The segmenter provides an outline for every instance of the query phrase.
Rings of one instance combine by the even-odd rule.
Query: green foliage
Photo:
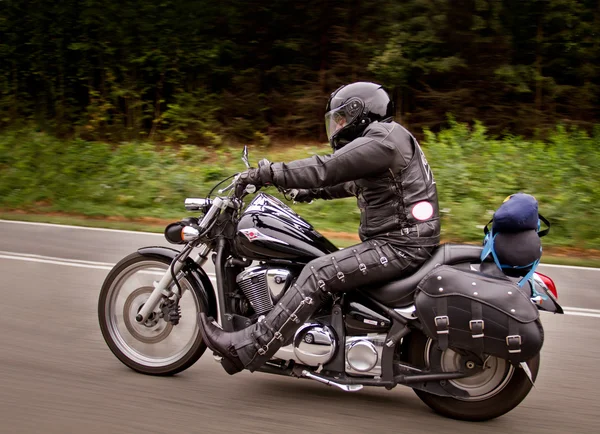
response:
[[[589,130],[600,118],[600,47],[597,30],[600,26],[600,9],[596,0],[399,0],[380,2],[275,1],[135,0],[124,2],[109,0],[32,0],[28,1],[0,0],[0,128],[13,128],[28,122],[54,135],[112,142],[145,140],[217,146],[233,138],[266,146],[272,140],[299,138],[325,139],[322,122],[327,96],[341,84],[359,80],[378,80],[394,92],[400,120],[413,131],[428,127],[437,132],[444,126],[445,113],[454,113],[459,121],[482,120],[494,134],[512,133],[540,138],[558,122],[578,125]]]
[[[534,195],[539,200],[540,210],[552,223],[551,235],[543,242],[554,245],[594,248],[600,247],[600,231],[595,223],[600,216],[600,178],[596,175],[600,169],[600,128],[590,135],[580,129],[558,126],[546,141],[533,141],[514,136],[501,139],[489,137],[483,124],[476,123],[472,129],[466,125],[450,120],[451,127],[437,134],[427,131],[424,146],[436,178],[443,218],[443,237],[464,240],[477,240],[481,238],[481,225],[488,222],[493,212],[507,196],[520,191]]]
[[[184,213],[182,205],[184,197],[205,195],[221,179],[243,169],[240,157],[241,149],[208,148],[187,145],[170,147],[141,142],[127,142],[113,147],[105,143],[80,140],[60,140],[46,134],[22,130],[0,135],[0,207],[6,209],[24,209],[78,213],[91,216],[106,216],[180,218]],[[422,145],[434,172],[440,199],[443,220],[442,235],[445,240],[482,241],[482,227],[507,195],[521,191],[537,196],[541,212],[552,221],[552,232],[544,241],[545,245],[600,249],[600,229],[596,223],[600,218],[600,152],[600,127],[591,135],[580,129],[560,126],[555,129],[547,141],[529,140],[516,136],[497,138],[490,136],[481,122],[470,126],[449,119],[449,128],[438,133],[427,131]],[[294,205],[295,210],[320,230],[356,233],[360,214],[353,198]],[[249,152],[253,160],[266,157],[273,161],[287,161],[329,151],[329,146],[253,147]],[[267,192],[279,196],[273,188]]]

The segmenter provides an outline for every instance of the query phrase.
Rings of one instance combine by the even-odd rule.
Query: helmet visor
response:
[[[325,124],[328,140],[331,141],[332,137],[341,130],[355,121],[363,110],[363,103],[358,99],[354,99],[349,101],[345,104],[335,109],[331,110],[325,114]]]

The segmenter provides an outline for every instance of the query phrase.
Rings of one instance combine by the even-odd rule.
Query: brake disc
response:
[[[162,319],[158,312],[152,312],[145,323],[139,323],[134,319],[154,289],[153,287],[140,287],[131,293],[127,298],[123,307],[123,319],[128,332],[137,340],[143,343],[152,344],[160,342],[168,337],[173,328],[173,324]]]

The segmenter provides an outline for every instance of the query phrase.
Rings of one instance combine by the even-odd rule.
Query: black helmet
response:
[[[371,122],[378,121],[390,121],[393,115],[393,104],[387,92],[378,84],[367,82],[356,82],[348,85],[342,86],[332,93],[326,108],[325,121],[327,136],[334,151],[360,136]]]

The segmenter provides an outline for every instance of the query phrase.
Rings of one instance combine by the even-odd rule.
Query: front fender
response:
[[[182,269],[192,284],[196,286],[202,296],[209,311],[207,315],[216,318],[218,313],[216,295],[213,285],[205,270],[190,258],[188,257],[185,261],[184,267]],[[140,255],[148,257],[163,258],[173,261],[180,252],[171,248],[159,246],[154,246],[137,249]]]

